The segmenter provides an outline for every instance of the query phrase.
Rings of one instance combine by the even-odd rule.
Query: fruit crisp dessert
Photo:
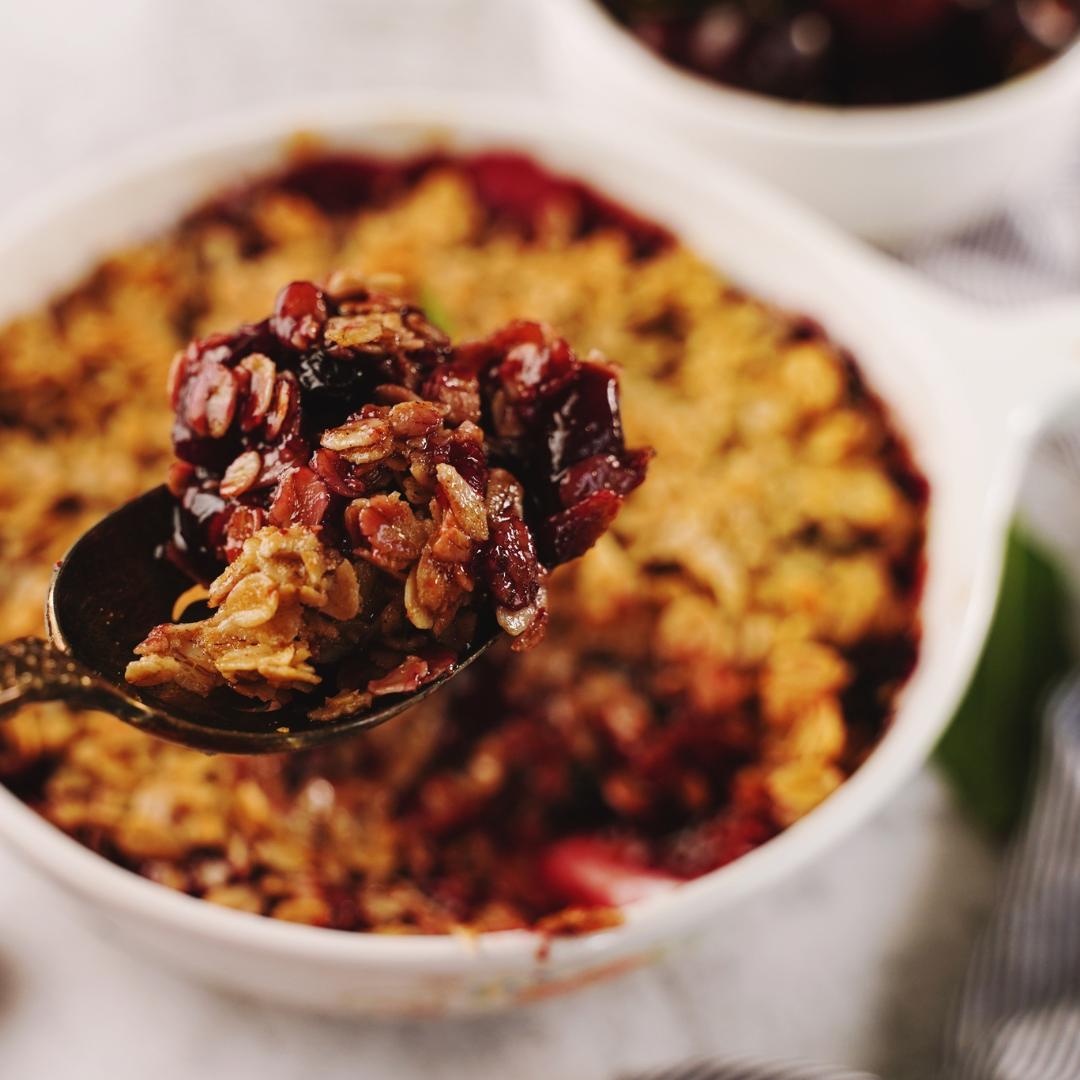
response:
[[[455,340],[483,340],[524,315],[558,328],[577,353],[617,356],[627,445],[655,447],[647,482],[628,494],[617,519],[586,555],[547,577],[551,616],[544,642],[523,653],[499,645],[443,689],[389,724],[329,749],[271,758],[211,757],[155,740],[106,715],[73,712],[61,704],[31,705],[0,726],[0,779],[48,820],[107,859],[163,885],[219,905],[306,924],[377,933],[438,933],[534,927],[568,932],[617,922],[618,905],[724,866],[806,815],[858,768],[885,731],[917,655],[928,489],[891,419],[848,354],[815,323],[750,298],[665,231],[581,185],[507,153],[390,160],[315,153],[204,204],[165,234],[109,256],[79,287],[0,330],[0,629],[8,638],[37,631],[51,564],[96,518],[159,482],[170,463],[169,409],[160,390],[173,354],[194,338],[265,315],[283,281],[326,280],[334,269],[399,274],[405,295]]]
[[[176,456],[168,481],[179,503],[170,556],[197,577],[213,577],[207,599],[214,614],[201,621],[156,626],[137,650],[126,677],[137,685],[175,684],[204,696],[221,686],[276,706],[321,684],[325,665],[336,665],[337,691],[310,713],[317,720],[367,711],[376,697],[409,693],[449,672],[484,629],[479,622],[490,609],[517,651],[539,643],[547,623],[547,570],[584,554],[609,527],[625,497],[643,481],[651,450],[626,451],[622,432],[616,371],[599,356],[580,362],[566,343],[537,323],[515,321],[486,338],[456,347],[417,307],[350,274],[336,273],[325,288],[300,280],[281,289],[270,318],[195,341],[175,356],[168,380]]]

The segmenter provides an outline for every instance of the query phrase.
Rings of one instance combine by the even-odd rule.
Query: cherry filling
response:
[[[282,289],[268,319],[194,342],[176,358],[170,375],[176,457],[168,482],[178,501],[170,555],[195,576],[207,581],[239,555],[245,541],[264,526],[304,525],[347,555],[375,550],[389,571],[403,572],[417,543],[408,535],[413,519],[390,500],[353,505],[402,482],[386,449],[395,438],[422,452],[427,471],[450,465],[464,486],[452,497],[441,487],[437,496],[467,522],[470,506],[485,508],[476,535],[487,535],[470,556],[469,572],[498,605],[514,613],[535,604],[546,570],[583,554],[610,525],[625,496],[643,482],[651,451],[626,449],[620,416],[617,371],[603,360],[578,361],[568,344],[537,323],[517,321],[484,340],[456,347],[418,309],[339,275],[325,291],[311,282],[294,282]]]
[[[256,185],[260,188],[294,193],[308,199],[329,216],[346,216],[359,210],[387,205],[417,186],[428,174],[450,167],[469,183],[483,216],[483,229],[504,232],[534,240],[553,211],[572,226],[573,236],[580,239],[601,231],[617,232],[625,239],[634,259],[647,259],[674,246],[674,237],[667,229],[636,214],[578,180],[554,174],[523,155],[501,151],[487,151],[469,155],[427,154],[398,159],[351,154],[324,154],[292,163],[284,172]],[[252,188],[239,188],[212,200],[188,219],[189,226],[208,220],[222,221],[245,236],[245,248],[252,253],[262,250],[268,242],[245,210]]]

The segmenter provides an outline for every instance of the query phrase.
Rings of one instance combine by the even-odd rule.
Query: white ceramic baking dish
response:
[[[510,147],[533,155],[552,168],[575,174],[671,228],[746,288],[818,319],[857,355],[867,378],[887,401],[933,486],[922,654],[889,732],[857,774],[807,818],[745,858],[663,896],[631,907],[625,927],[579,939],[556,941],[545,957],[529,933],[407,938],[352,934],[282,923],[224,909],[175,893],[116,867],[69,839],[0,788],[0,837],[74,898],[83,912],[144,956],[230,989],[299,1007],[390,1014],[436,1014],[490,1009],[544,997],[635,968],[720,922],[724,910],[791,874],[873,813],[923,763],[964,688],[988,626],[1025,435],[1046,401],[1060,400],[1070,379],[1080,385],[1080,308],[1018,317],[971,310],[922,286],[909,275],[764,187],[680,150],[561,121],[546,113],[500,107],[476,98],[425,100],[390,97],[320,103],[214,124],[40,198],[0,223],[0,319],[37,303],[73,281],[103,252],[166,225],[201,196],[278,160],[284,138],[298,130],[318,132],[333,144],[384,152],[412,151],[435,142],[454,148]]]
[[[677,136],[717,159],[737,164],[781,187],[850,230],[875,241],[892,244],[929,233],[962,228],[1062,175],[1080,139],[1080,45],[1034,72],[991,89],[954,100],[892,108],[836,108],[790,103],[725,87],[676,68],[644,48],[593,0],[532,0],[548,85],[576,108],[584,102],[606,110],[613,124],[637,131],[649,127]]]

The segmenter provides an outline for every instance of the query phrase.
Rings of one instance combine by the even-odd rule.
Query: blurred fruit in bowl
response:
[[[1080,0],[600,0],[605,7],[649,48],[678,66],[723,84],[782,99],[834,105],[888,105],[940,100],[988,88],[1040,66],[1070,46],[1080,29]]]

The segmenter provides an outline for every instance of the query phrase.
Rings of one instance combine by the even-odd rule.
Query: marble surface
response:
[[[278,1080],[305,1077],[483,1078],[564,1076],[590,1080],[707,1053],[804,1056],[882,1071],[896,1080],[927,1078],[949,996],[992,895],[997,855],[963,819],[940,779],[928,769],[861,831],[779,889],[722,918],[704,946],[624,981],[504,1017],[465,1022],[373,1023],[290,1015],[181,982],[100,940],[48,886],[0,850],[0,1076],[7,1078]],[[96,5],[60,0],[5,11],[0,35],[0,196],[6,206],[63,175],[159,131],[234,109],[315,92],[416,84],[479,89],[499,96],[537,92],[528,26],[517,0],[309,0],[304,5],[267,0],[115,0]]]

